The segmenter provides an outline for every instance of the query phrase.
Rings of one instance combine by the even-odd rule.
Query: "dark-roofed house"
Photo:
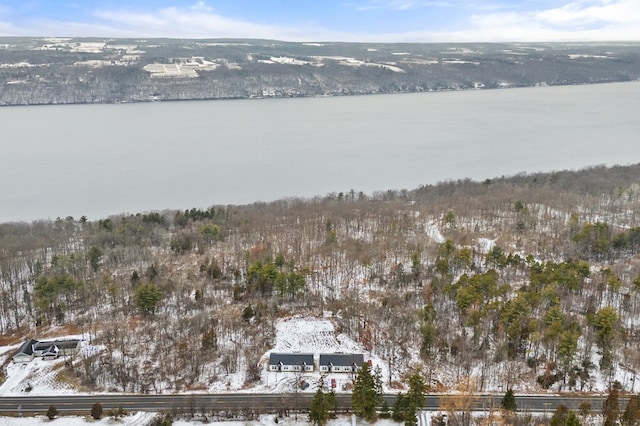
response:
[[[58,354],[58,349],[54,343],[55,342],[48,342],[38,342],[33,346],[33,350],[34,356],[40,357],[44,359],[53,359],[57,358]]]
[[[39,341],[34,339],[30,339],[21,346],[16,354],[12,358],[12,362],[17,363],[30,362],[35,357],[40,357],[44,359],[55,359],[61,356],[71,356],[75,355],[80,351],[81,341],[77,339],[46,341]]]
[[[22,344],[17,352],[13,355],[12,360],[15,363],[21,363],[30,362],[34,357],[34,351],[33,346],[39,342],[33,339],[31,339],[26,341]]]
[[[334,354],[320,354],[319,359],[319,368],[320,372],[330,372],[334,373],[347,372],[347,373],[361,370],[364,362],[364,358],[363,354],[351,354],[338,353]]]
[[[81,341],[77,339],[73,339],[71,340],[63,340],[55,341],[55,345],[57,346],[58,350],[58,356],[72,356],[77,355],[80,351],[81,345]]]
[[[314,370],[314,359],[313,354],[289,353],[271,353],[269,360],[269,371],[279,372],[277,371],[286,372],[290,372],[303,371],[308,372]]]

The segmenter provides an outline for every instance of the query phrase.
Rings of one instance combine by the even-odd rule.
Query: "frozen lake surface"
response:
[[[615,84],[323,98],[267,99],[126,104],[0,107],[2,131],[0,158],[0,222],[87,215],[91,221],[113,214],[267,201],[288,197],[306,197],[350,190],[367,193],[390,189],[414,189],[420,185],[461,178],[483,179],[519,173],[581,168],[593,165],[633,164],[640,161],[640,121],[636,115],[640,99],[640,82]]]

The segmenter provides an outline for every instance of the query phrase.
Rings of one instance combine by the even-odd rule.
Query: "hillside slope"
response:
[[[4,345],[57,332],[91,336],[101,350],[87,351],[62,369],[65,382],[89,391],[166,392],[207,389],[219,382],[235,390],[265,387],[265,353],[285,348],[278,341],[279,324],[291,318],[314,318],[328,321],[350,350],[360,349],[384,368],[388,388],[403,388],[406,375],[419,367],[437,390],[468,388],[478,391],[504,391],[508,386],[521,391],[603,391],[616,380],[624,390],[635,391],[640,351],[634,342],[638,335],[640,272],[640,165],[504,177],[483,182],[453,181],[408,191],[371,194],[341,193],[313,199],[291,199],[268,203],[140,214],[89,221],[84,218],[0,225],[0,330]]]
[[[628,43],[582,44],[578,43],[498,44],[429,44],[297,43],[266,40],[78,39],[56,38],[0,38],[0,105],[137,102],[159,100],[216,99],[270,97],[324,96],[494,88],[599,83],[640,79],[640,44]]]

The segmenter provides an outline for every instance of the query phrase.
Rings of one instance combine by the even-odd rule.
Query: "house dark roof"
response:
[[[314,365],[313,354],[307,354],[285,353],[271,353],[269,360],[269,365],[277,365],[281,363],[284,365]]]
[[[73,349],[77,347],[80,340],[60,340],[54,342],[57,347],[61,350],[68,349]]]
[[[30,356],[33,355],[34,347],[38,342],[38,341],[34,339],[31,339],[24,342],[14,356],[19,355],[21,354]]]
[[[347,366],[351,366],[355,365],[361,368],[364,362],[364,358],[363,354],[320,354],[319,365]]]
[[[24,342],[14,356],[21,355],[25,355],[30,356],[34,354],[34,351],[43,351],[43,353],[55,353],[59,350],[76,348],[80,341],[76,339],[70,340],[41,341],[39,341],[31,338],[30,340]]]
[[[50,352],[55,351],[55,342],[45,341],[41,342],[36,342],[33,346],[33,350],[35,351],[39,351]]]

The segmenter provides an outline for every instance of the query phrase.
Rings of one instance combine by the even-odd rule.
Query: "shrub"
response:
[[[55,406],[51,405],[50,405],[46,413],[46,415],[49,420],[53,420],[58,414],[58,411]]]
[[[91,417],[94,419],[98,420],[102,417],[103,413],[103,409],[101,404],[99,402],[95,402],[97,403],[94,403],[91,409]]]

